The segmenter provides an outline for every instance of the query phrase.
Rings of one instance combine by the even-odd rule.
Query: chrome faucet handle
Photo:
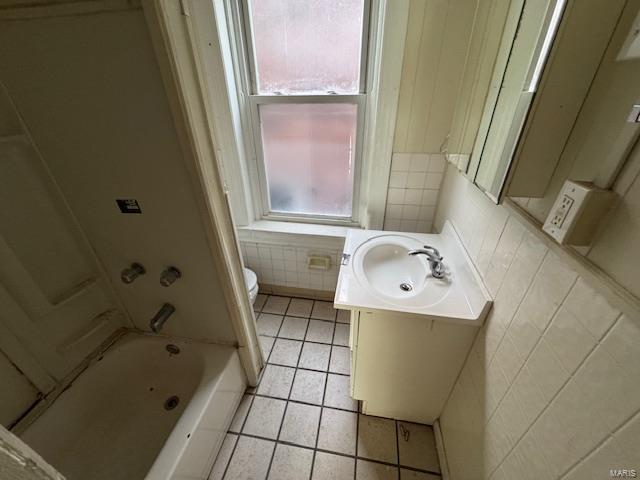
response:
[[[181,271],[177,268],[172,266],[168,266],[161,274],[160,279],[160,284],[164,287],[168,287],[171,285],[182,276]]]
[[[120,277],[123,283],[128,284],[132,283],[137,277],[146,273],[145,269],[140,263],[134,262],[129,267],[122,270]]]
[[[428,245],[424,245],[423,248],[426,250],[430,251],[437,257],[441,260],[444,258],[441,256],[439,250],[434,247]]]

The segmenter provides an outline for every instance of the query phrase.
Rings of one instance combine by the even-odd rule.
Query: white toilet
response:
[[[244,273],[245,281],[249,294],[249,298],[252,306],[254,304],[258,294],[259,290],[257,279],[257,275],[251,270],[247,268],[244,268]]]

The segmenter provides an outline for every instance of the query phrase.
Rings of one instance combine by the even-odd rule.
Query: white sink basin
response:
[[[345,259],[341,267],[334,304],[337,308],[387,310],[426,315],[449,321],[481,324],[491,304],[491,299],[452,226],[447,222],[441,234],[424,234],[402,233],[367,230],[350,230],[346,238],[344,251]],[[426,245],[433,246],[439,250],[446,268],[445,278],[440,279],[433,277],[425,255],[409,256],[409,251],[422,248]]]
[[[357,247],[353,256],[353,265],[356,278],[367,288],[371,288],[384,297],[391,303],[398,305],[412,305],[416,306],[436,303],[446,296],[449,290],[449,283],[447,279],[439,280],[432,277],[428,263],[424,255],[410,256],[409,251],[423,247],[422,243],[411,237],[399,234],[384,234],[370,238]]]

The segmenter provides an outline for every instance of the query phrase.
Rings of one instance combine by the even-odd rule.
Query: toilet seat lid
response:
[[[248,290],[252,290],[257,284],[257,278],[256,273],[251,270],[247,268],[244,268],[244,274],[245,280]]]

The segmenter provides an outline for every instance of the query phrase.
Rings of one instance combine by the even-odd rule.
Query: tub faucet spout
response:
[[[150,327],[153,332],[156,333],[160,332],[164,324],[171,315],[175,312],[175,308],[172,304],[168,303],[164,303],[158,312],[153,317],[150,322]]]

